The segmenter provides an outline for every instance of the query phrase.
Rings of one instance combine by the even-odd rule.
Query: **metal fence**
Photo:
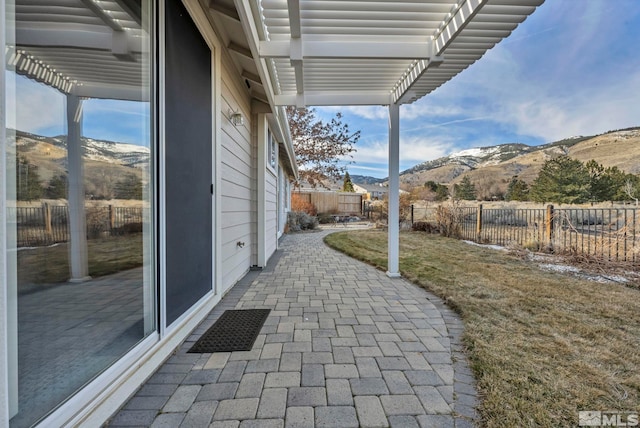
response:
[[[556,208],[550,205],[543,209],[525,209],[513,208],[485,209],[480,205],[476,207],[448,207],[448,219],[456,224],[455,236],[471,241],[506,246],[517,246],[534,250],[549,250],[560,253],[568,253],[597,258],[604,261],[629,262],[633,264],[640,264],[640,210],[636,208]],[[442,210],[438,215],[438,208],[412,208],[412,223],[420,221],[432,223],[434,229],[441,228],[443,223]]]
[[[27,247],[44,246],[69,241],[69,234],[68,205],[51,205],[44,202],[41,207],[14,207],[8,208],[8,220],[16,224],[17,247]],[[142,232],[142,226],[144,221],[145,211],[142,207],[120,207],[110,205],[98,207],[92,206],[85,208],[85,217],[88,239]]]

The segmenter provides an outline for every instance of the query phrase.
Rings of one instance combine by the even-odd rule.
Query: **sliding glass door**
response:
[[[155,225],[155,145],[153,104],[153,10],[151,0],[85,1],[80,2],[8,0],[3,3],[6,9],[5,81],[6,113],[2,151],[6,154],[5,176],[0,180],[7,184],[6,230],[8,291],[9,371],[13,376],[9,383],[11,427],[29,427],[51,412],[156,330]]]

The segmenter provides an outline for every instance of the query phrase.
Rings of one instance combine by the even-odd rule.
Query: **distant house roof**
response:
[[[364,189],[369,193],[375,192],[382,193],[388,193],[389,189],[388,190],[388,186],[384,186],[376,184],[359,184],[358,186]]]
[[[324,184],[328,187],[325,187],[318,184],[315,188],[306,181],[304,180],[300,180],[297,187],[302,191],[315,191],[319,192],[334,191],[341,191],[342,189],[343,183],[338,181],[330,180],[326,180]]]

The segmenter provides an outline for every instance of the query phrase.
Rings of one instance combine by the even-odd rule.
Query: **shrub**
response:
[[[317,213],[317,209],[310,201],[306,199],[306,195],[302,195],[297,193],[292,193],[291,198],[291,208],[293,212],[304,212],[314,217]]]
[[[335,222],[335,216],[329,213],[320,213],[322,214],[318,214],[317,219],[319,224],[331,224]]]
[[[312,230],[318,227],[318,219],[314,216],[312,216],[305,212],[295,211],[291,211],[288,215],[288,221],[289,229],[294,232],[304,230]]]
[[[439,228],[435,225],[429,222],[422,221],[418,221],[413,223],[412,228],[413,231],[420,231],[430,233],[440,233]]]
[[[441,236],[459,238],[461,232],[462,212],[457,204],[453,203],[448,205],[441,205],[436,208],[436,220]]]
[[[87,232],[87,237],[90,239],[95,239],[101,237],[105,233],[109,231],[109,217],[107,209],[103,207],[86,207],[85,212],[86,217],[85,217]]]

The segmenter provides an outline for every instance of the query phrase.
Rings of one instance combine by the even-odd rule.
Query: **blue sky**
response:
[[[401,132],[400,171],[422,162],[468,148],[516,142],[537,145],[576,135],[590,135],[632,126],[640,126],[640,0],[547,0],[506,39],[487,52],[484,57],[440,88],[413,104],[400,107]],[[348,167],[349,173],[383,177],[388,176],[387,151],[387,108],[377,107],[317,108],[317,115],[326,120],[340,110],[352,130],[362,130],[353,164]]]
[[[484,57],[440,88],[413,104],[401,106],[401,170],[467,148],[516,142],[537,145],[576,135],[589,135],[632,126],[640,126],[640,0],[548,0],[506,39],[489,51]],[[387,177],[387,109],[379,106],[318,108],[318,116],[327,120],[340,110],[352,130],[362,130],[353,164],[348,167],[350,173]],[[64,97],[55,90],[19,76],[8,80],[8,92],[17,88],[21,101],[16,118],[8,105],[8,125],[26,131],[49,136],[63,134],[65,130]],[[144,103],[103,100],[87,100],[84,106],[84,136],[137,144],[148,144],[148,136],[143,128],[149,113]]]

